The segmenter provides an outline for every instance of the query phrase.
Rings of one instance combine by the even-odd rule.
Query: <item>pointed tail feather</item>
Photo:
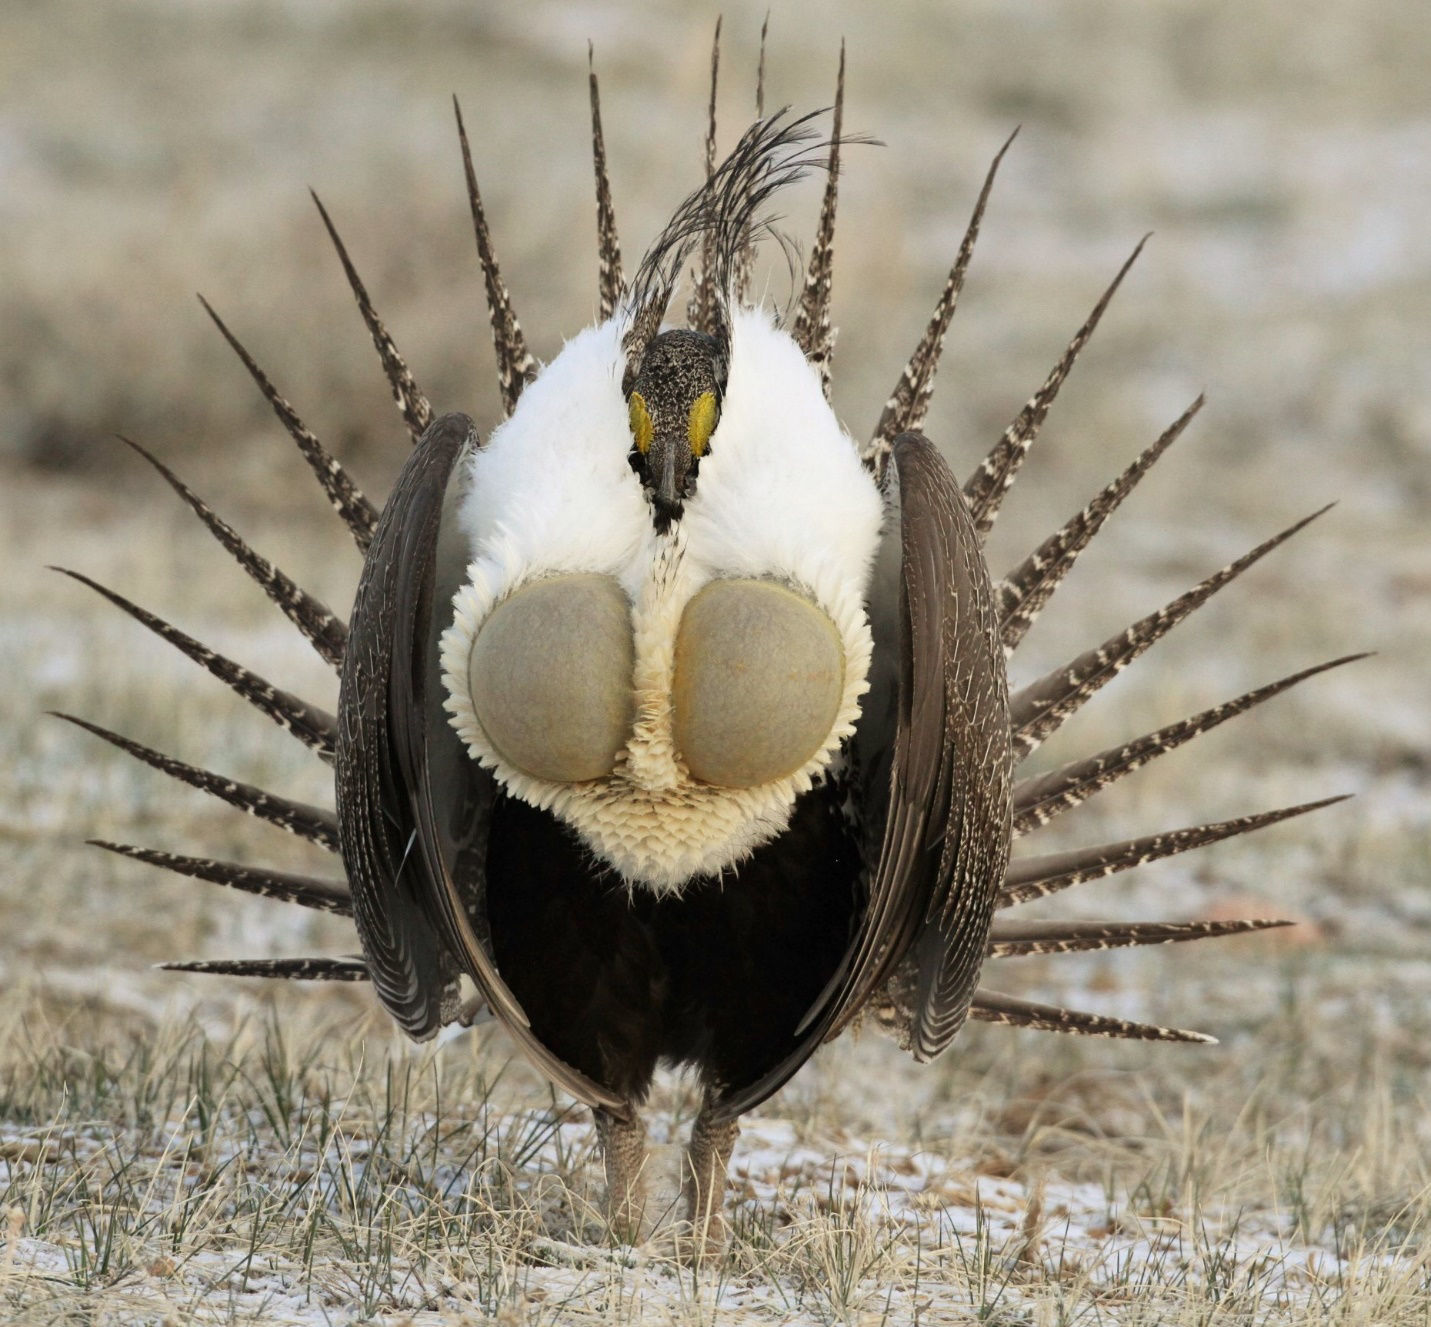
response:
[[[199,301],[233,350],[239,357],[319,480],[330,503],[343,519],[360,550],[365,552],[377,523],[378,511],[350,478],[342,466],[304,425],[289,402],[279,392],[201,294]]]
[[[336,817],[326,809],[290,800],[256,787],[185,763],[84,719],[63,712],[49,711],[52,715],[89,732],[155,769],[209,794],[250,815],[286,830],[335,853],[339,850]]]
[[[996,587],[1003,647],[1011,655],[1083,551],[1111,515],[1200,410],[1205,398],[1200,395],[1189,408],[1116,479],[1109,484],[1066,524],[1047,539]]]
[[[469,144],[459,104],[454,96],[454,104],[469,202],[480,263],[482,267],[499,378],[499,387],[505,413],[510,416],[524,387],[536,375],[536,362],[527,350],[525,338],[515,314],[494,253],[489,229],[479,192]]]
[[[768,9],[763,19],[760,32],[755,101],[757,119],[764,119],[765,93],[766,54],[768,30],[770,14]]]
[[[964,490],[977,530],[986,535],[995,522],[1005,495],[1033,444],[1044,420],[1078,356],[1089,340],[1125,276],[1140,254],[1147,240],[1145,235],[1122,266],[1043,384],[1011,423],[981,466],[967,481]]]
[[[1053,733],[1098,690],[1216,593],[1335,504],[1330,504],[1275,535],[1178,598],[1060,668],[1018,691],[1010,699],[1010,719],[1016,760],[1025,758]]]
[[[987,172],[955,261],[949,273],[934,312],[922,338],[904,369],[893,393],[885,405],[874,435],[864,454],[865,461],[882,485],[893,440],[902,432],[919,429],[925,419],[946,334],[954,314],[985,210],[998,169],[1019,131],[1015,129],[997,153]]]
[[[834,342],[830,311],[831,304],[833,243],[838,196],[845,76],[845,48],[842,40],[840,55],[826,180],[815,240],[811,252],[799,306],[791,335],[809,362],[818,372],[825,397],[830,398],[831,364]]]
[[[229,686],[244,699],[307,745],[329,764],[334,758],[337,722],[332,715],[274,686],[263,678],[212,650],[153,614],[79,572],[59,567],[53,569],[89,587],[178,649]]]
[[[1030,1002],[980,988],[975,994],[969,1016],[975,1020],[1067,1034],[1132,1039],[1217,1044],[1217,1039],[1203,1033],[1134,1022],[1118,1018]]]
[[[186,856],[101,840],[86,840],[90,845],[183,875],[262,896],[340,915],[351,915],[352,899],[346,882],[291,874],[211,859]]]
[[[1048,921],[1021,922],[996,922],[991,931],[987,953],[988,958],[1004,958],[1163,944],[1213,938],[1293,925],[1292,921],[1263,919],[1219,921],[1132,923]]]
[[[1010,863],[995,906],[1002,909],[1051,894],[1074,885],[1094,880],[1284,821],[1344,801],[1348,794],[1248,816],[1171,831],[1138,839],[1098,845],[1060,853],[1016,859]]]
[[[598,82],[594,67],[594,49],[588,42],[589,84],[593,155],[597,201],[600,321],[605,321],[613,315],[624,289],[621,254],[608,173],[601,118]]]
[[[340,666],[347,635],[346,624],[320,601],[300,588],[284,573],[258,554],[224,521],[171,471],[145,448],[122,434],[119,439],[146,460],[201,519],[214,536],[312,644],[323,659],[335,668]]]
[[[1365,652],[1335,659],[1303,670],[1125,744],[1105,750],[1093,756],[1068,763],[1053,771],[1021,781],[1014,790],[1013,835],[1023,835],[1086,801],[1102,789],[1187,742],[1313,676],[1367,657]]]
[[[734,288],[737,301],[743,303],[747,301],[754,267],[756,247],[753,231],[748,227],[734,265]],[[766,52],[769,18],[768,9],[760,33],[755,95],[755,117],[757,121],[764,119]]]
[[[317,957],[249,960],[225,959],[165,962],[156,966],[162,970],[243,977],[309,981],[343,981],[354,982],[371,980],[366,966],[360,956],[346,957]]]
[[[316,193],[309,190],[339,259],[390,384],[396,403],[414,442],[418,442],[432,420],[433,412],[427,399],[416,383],[406,363],[373,306],[368,294],[326,209]]]
[[[713,334],[717,323],[717,302],[722,292],[717,291],[715,281],[715,254],[716,236],[714,228],[707,227],[702,236],[700,265],[694,276],[687,311],[688,325],[695,330]],[[716,114],[722,17],[718,16],[715,24],[710,67],[710,88],[705,145],[706,181],[713,179],[716,167]]]

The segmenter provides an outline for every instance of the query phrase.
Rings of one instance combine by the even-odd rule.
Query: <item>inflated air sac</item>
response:
[[[478,631],[469,656],[468,681],[475,714],[493,748],[504,761],[535,778],[563,783],[593,780],[609,775],[630,734],[634,717],[633,682],[634,651],[628,599],[615,581],[604,575],[575,573],[525,585],[496,607]]]
[[[780,585],[756,580],[718,580],[704,587],[687,605],[677,636],[673,693],[674,741],[693,778],[725,787],[754,787],[797,772],[825,745],[837,717],[844,686],[844,652],[836,627],[816,605]]]

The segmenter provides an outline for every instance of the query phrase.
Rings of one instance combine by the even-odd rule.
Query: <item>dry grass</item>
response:
[[[1423,85],[1431,28],[1398,0],[1230,10],[1136,2],[841,10],[817,32],[772,16],[771,101],[826,101],[838,26],[851,38],[850,124],[890,143],[851,157],[837,270],[837,404],[857,435],[868,428],[939,283],[987,157],[1016,120],[1026,126],[991,207],[931,424],[963,471],[1016,409],[1142,229],[1159,233],[1062,399],[992,545],[999,568],[1047,531],[1206,385],[1210,410],[1088,556],[1017,664],[1023,678],[1129,622],[1271,530],[1334,496],[1342,506],[1168,641],[1060,736],[1048,758],[1096,748],[1323,657],[1362,647],[1382,652],[1157,764],[1039,838],[1039,851],[1351,790],[1358,802],[1059,899],[1078,915],[1202,916],[1254,906],[1306,919],[1298,944],[1261,941],[1012,964],[1002,988],[1216,1031],[1218,1050],[1073,1043],[975,1026],[940,1065],[917,1068],[873,1036],[833,1047],[750,1123],[737,1155],[736,1237],[722,1266],[693,1278],[653,1252],[609,1257],[599,1237],[591,1133],[488,1033],[416,1053],[392,1038],[365,990],[267,991],[148,972],[163,957],[350,949],[347,925],[175,880],[71,846],[91,835],[324,871],[314,852],[138,768],[36,711],[69,708],[173,753],[310,801],[329,797],[320,769],[188,664],[38,565],[76,564],[318,703],[333,703],[333,679],[184,514],[101,435],[123,427],[172,457],[260,547],[334,605],[350,600],[357,567],[346,543],[188,296],[202,284],[372,492],[381,494],[406,444],[301,186],[318,184],[429,395],[490,422],[495,403],[445,96],[462,94],[508,276],[538,353],[550,354],[594,304],[583,78],[586,36],[597,40],[620,222],[633,257],[696,171],[708,22],[685,7],[528,6],[146,2],[100,9],[62,0],[7,15],[0,94],[1,554],[11,571],[0,591],[0,908],[0,1210],[0,1302],[13,1322],[579,1322],[1424,1323],[1428,1295],[1428,876],[1431,854],[1424,660],[1431,655],[1427,358],[1431,189]],[[728,125],[743,119],[760,9],[726,4]],[[666,1082],[653,1106],[657,1121],[689,1119],[684,1085]],[[807,226],[813,193],[792,200],[791,228]]]
[[[861,1046],[823,1058],[794,1092],[750,1121],[735,1165],[735,1238],[721,1266],[694,1277],[660,1249],[609,1252],[602,1240],[592,1132],[584,1114],[548,1098],[498,1046],[465,1044],[417,1054],[386,1039],[374,1018],[294,998],[250,1012],[225,1032],[184,1019],[138,1029],[76,1013],[33,991],[12,1002],[4,1029],[0,1201],[12,1224],[0,1273],[0,1295],[17,1323],[107,1319],[260,1323],[338,1321],[685,1322],[1419,1322],[1431,1287],[1427,1138],[1407,1038],[1371,1035],[1349,1066],[1346,1041],[1296,998],[1207,1074],[1164,1053],[1043,1054],[1028,1040],[974,1033],[955,1058],[916,1083],[883,1047]],[[852,1073],[900,1083],[899,1101],[869,1106],[844,1091]],[[677,1124],[693,1104],[671,1083],[653,1105]]]

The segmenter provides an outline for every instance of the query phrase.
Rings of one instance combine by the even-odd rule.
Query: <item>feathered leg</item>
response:
[[[634,1103],[630,1103],[625,1118],[602,1108],[593,1111],[599,1141],[602,1149],[607,1183],[607,1214],[610,1231],[616,1241],[632,1245],[639,1240],[644,1214],[646,1194],[646,1129]]]
[[[730,1159],[739,1133],[738,1119],[718,1120],[714,1117],[714,1102],[709,1093],[692,1127],[685,1163],[685,1171],[682,1190],[686,1220],[690,1223],[693,1256],[696,1261],[717,1256],[724,1250],[727,1237],[727,1225],[723,1211]]]

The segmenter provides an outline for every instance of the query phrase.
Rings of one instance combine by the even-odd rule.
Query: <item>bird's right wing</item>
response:
[[[458,972],[469,975],[492,1012],[531,1060],[552,1081],[589,1105],[623,1111],[621,1099],[553,1055],[531,1032],[526,1015],[495,967],[483,936],[487,829],[497,790],[490,774],[469,757],[443,711],[436,650],[465,561],[464,548],[453,515],[465,469],[461,462],[478,443],[471,419],[456,413],[434,420],[410,455],[379,520],[366,560],[353,611],[340,691],[337,766],[339,838],[366,960],[379,996],[397,1021],[414,1037],[429,1037],[452,1013]]]

